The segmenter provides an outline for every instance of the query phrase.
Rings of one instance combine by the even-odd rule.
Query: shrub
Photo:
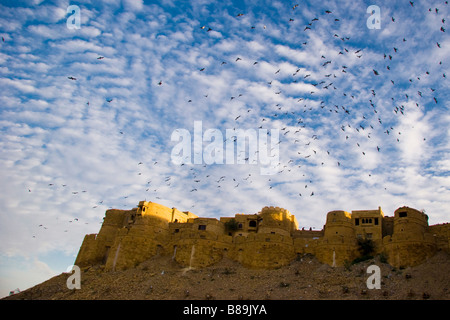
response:
[[[236,231],[238,229],[238,225],[237,221],[233,218],[226,222],[224,224],[227,231]]]
[[[362,256],[369,256],[373,253],[375,246],[374,242],[370,239],[358,239],[358,250]]]

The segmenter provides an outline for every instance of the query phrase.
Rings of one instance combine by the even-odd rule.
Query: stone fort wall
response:
[[[194,268],[209,266],[218,262],[224,257],[237,261],[246,267],[271,269],[286,265],[303,254],[313,254],[320,262],[335,266],[341,266],[362,256],[358,240],[371,240],[374,246],[373,254],[384,254],[391,265],[398,267],[404,267],[420,264],[440,250],[450,251],[450,227],[449,223],[429,226],[426,214],[415,209],[407,207],[398,208],[394,213],[394,217],[385,217],[381,209],[353,211],[332,211],[327,214],[326,222],[322,230],[298,230],[298,221],[288,210],[277,207],[264,207],[258,214],[237,214],[233,217],[211,218],[201,218],[190,212],[184,212],[152,202],[141,201],[137,207],[130,210],[107,210],[99,233],[86,235],[79,251],[75,264],[81,267],[93,265],[104,265],[106,270],[120,270],[133,267],[155,255],[170,255],[173,260],[184,266]]]

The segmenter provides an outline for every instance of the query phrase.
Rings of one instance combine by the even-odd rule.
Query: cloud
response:
[[[141,11],[143,8],[144,3],[143,0],[121,0],[123,1],[123,5],[126,10],[135,11]]]
[[[448,64],[446,58],[450,46],[439,26],[448,9],[443,5],[439,15],[387,3],[382,9],[382,30],[367,30],[365,6],[350,2],[302,4],[296,9],[282,2],[262,6],[250,2],[245,6],[211,1],[147,4],[142,1],[105,0],[101,2],[81,3],[82,29],[68,30],[65,23],[67,0],[53,5],[43,2],[27,7],[3,7],[0,21],[4,27],[0,58],[0,83],[2,87],[0,125],[3,134],[0,138],[1,211],[8,213],[1,218],[1,252],[9,262],[25,256],[28,264],[23,270],[40,269],[33,274],[46,274],[32,261],[40,261],[59,273],[67,269],[50,263],[52,254],[63,251],[69,258],[75,255],[85,234],[98,232],[105,210],[109,208],[129,209],[144,199],[211,217],[230,216],[236,213],[256,213],[265,205],[283,206],[297,216],[301,226],[322,228],[326,211],[382,208],[388,216],[402,204],[426,209],[432,223],[445,222],[450,188],[448,173],[449,143]],[[280,161],[278,173],[268,177],[260,175],[260,164],[230,165],[174,165],[169,157],[175,143],[169,139],[174,129],[183,128],[192,133],[194,121],[202,121],[205,130],[276,129],[280,132]]]
[[[26,93],[30,93],[35,91],[34,81],[32,80],[20,79],[16,79],[0,78],[0,83],[1,83],[5,86],[13,87],[14,88],[22,92]]]
[[[58,273],[50,269],[48,265],[41,261],[36,259],[31,261],[28,260],[16,259],[15,265],[0,265],[0,271],[4,277],[0,283],[0,296],[4,297],[8,295],[10,291],[17,289],[22,291],[38,283],[43,282],[58,274]]]

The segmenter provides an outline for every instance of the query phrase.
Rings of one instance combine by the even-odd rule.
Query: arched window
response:
[[[249,223],[249,227],[256,227],[256,224],[257,226],[256,220],[251,220]]]

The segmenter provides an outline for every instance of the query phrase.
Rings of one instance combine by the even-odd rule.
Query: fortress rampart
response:
[[[277,207],[264,207],[258,214],[237,214],[233,217],[209,218],[201,218],[190,212],[182,212],[175,208],[169,208],[153,202],[140,201],[138,207],[130,210],[107,210],[99,233],[86,235],[75,262],[77,266],[104,265],[106,270],[119,270],[133,267],[155,255],[169,255],[177,262],[187,267],[204,267],[219,262],[224,256],[239,262],[246,267],[271,269],[286,265],[303,254],[313,254],[320,262],[335,266],[341,266],[362,256],[361,241],[370,241],[373,247],[372,254],[384,254],[391,265],[398,267],[414,266],[423,262],[440,250],[450,251],[450,223],[428,226],[428,215],[413,208],[405,207],[398,208],[394,213],[394,217],[385,217],[381,209],[353,211],[332,211],[327,214],[326,223],[322,230],[299,230],[296,218],[288,210]]]

